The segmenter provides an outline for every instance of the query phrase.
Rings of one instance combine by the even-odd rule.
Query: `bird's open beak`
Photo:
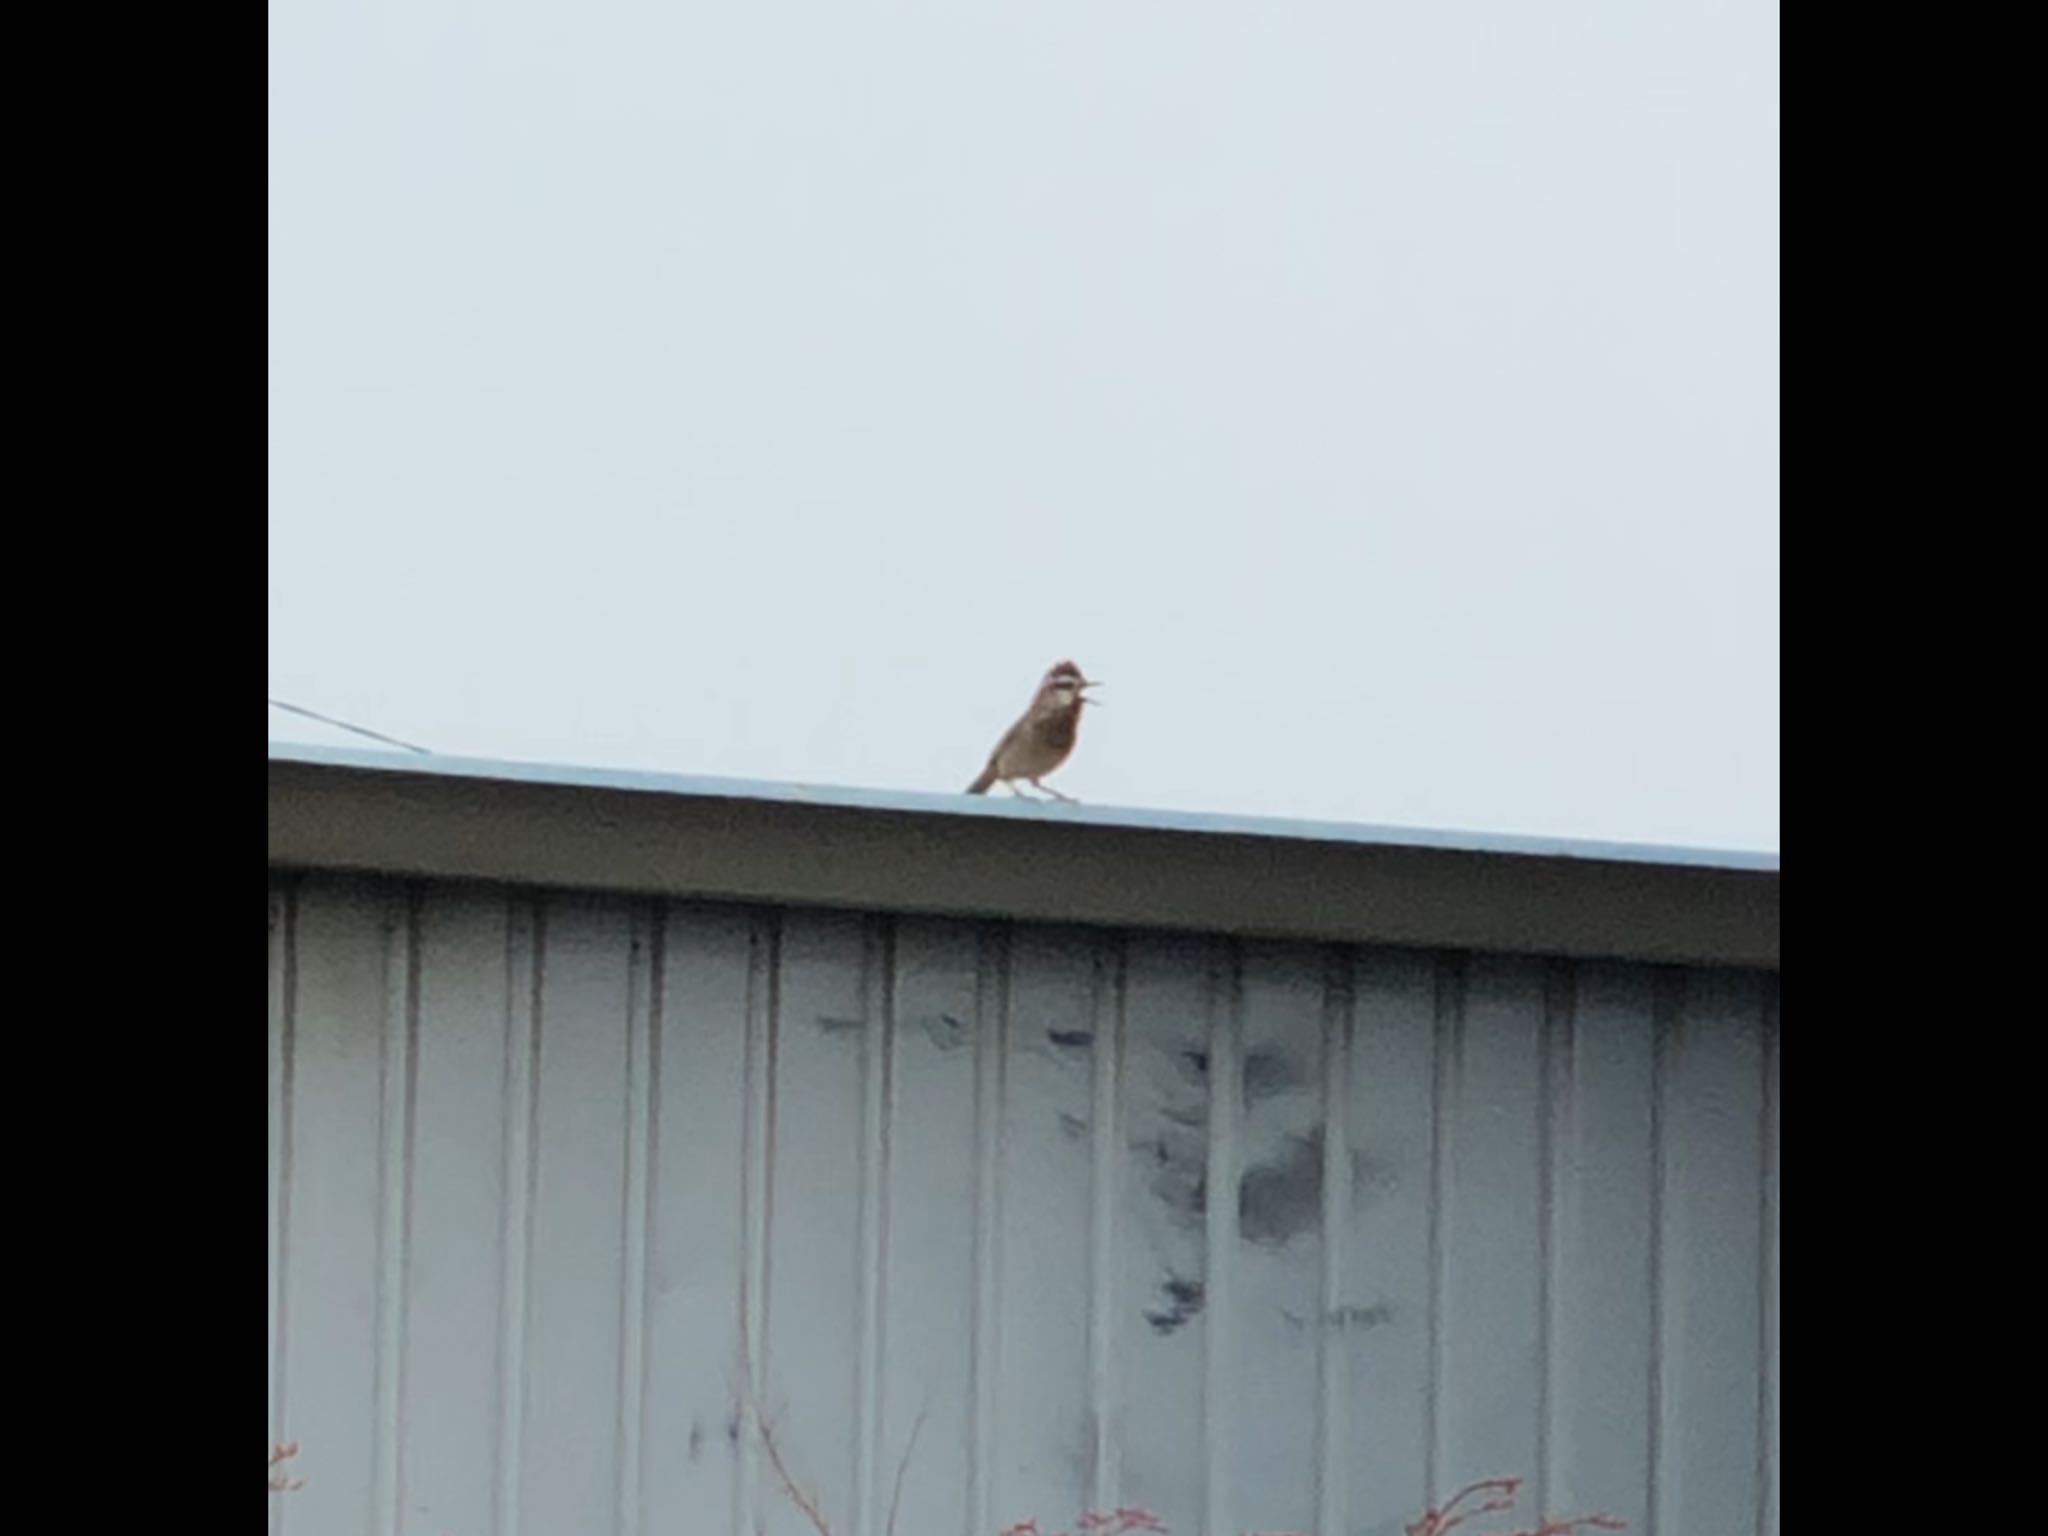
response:
[[[1089,680],[1081,684],[1081,691],[1084,702],[1100,705],[1101,701],[1088,695],[1086,690],[1097,687],[1102,686],[1100,680]]]

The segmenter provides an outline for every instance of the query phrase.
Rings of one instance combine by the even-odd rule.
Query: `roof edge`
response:
[[[273,867],[320,868],[661,895],[1238,933],[1246,936],[1387,943],[1778,968],[1777,855],[1057,804],[411,755],[271,742],[269,749],[269,861]]]
[[[1063,824],[1494,854],[1777,872],[1779,855],[1764,851],[1575,839],[1529,835],[1081,804],[919,791],[905,791],[421,754],[272,741],[268,760],[396,774],[637,793],[921,813],[966,818],[1022,819]]]

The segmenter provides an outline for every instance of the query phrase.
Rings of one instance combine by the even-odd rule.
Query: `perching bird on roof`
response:
[[[1100,702],[1085,695],[1085,689],[1101,685],[1086,678],[1072,660],[1061,660],[1047,671],[1026,711],[1000,739],[980,776],[967,787],[966,794],[983,794],[999,781],[1009,785],[1013,794],[1021,794],[1017,783],[1025,781],[1052,797],[1069,802],[1072,798],[1042,783],[1041,779],[1063,765],[1075,746],[1083,706]]]

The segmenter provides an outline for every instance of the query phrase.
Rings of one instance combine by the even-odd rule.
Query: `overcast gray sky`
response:
[[[269,103],[269,691],[451,753],[942,791],[965,785],[1051,661],[1070,655],[1108,684],[1058,785],[1093,802],[1776,849],[1779,842],[1778,10],[1772,0],[1446,0],[1259,5],[1113,0],[924,4],[833,0],[272,0]],[[346,740],[270,711],[272,737]]]

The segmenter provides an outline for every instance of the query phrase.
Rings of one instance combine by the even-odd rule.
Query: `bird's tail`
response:
[[[971,795],[984,794],[993,786],[996,776],[994,764],[991,763],[964,792]]]

